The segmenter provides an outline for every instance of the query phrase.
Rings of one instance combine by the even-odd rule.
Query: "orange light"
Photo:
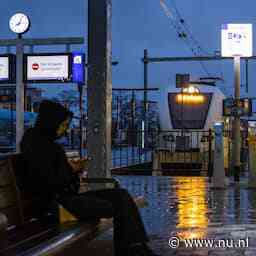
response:
[[[178,94],[176,97],[176,101],[177,103],[186,104],[186,103],[199,104],[204,102],[204,96],[200,94]]]

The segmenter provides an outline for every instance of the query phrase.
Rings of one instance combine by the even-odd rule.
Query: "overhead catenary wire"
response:
[[[202,54],[210,55],[210,52],[200,45],[200,42],[196,39],[191,30],[188,24],[185,20],[181,15],[180,12],[177,7],[175,0],[172,0],[172,4],[175,10],[177,17],[179,21],[183,26],[183,27],[187,34],[189,38],[193,44],[195,48],[195,50],[197,50],[199,55],[204,55]]]
[[[179,38],[184,41],[188,48],[190,49],[194,56],[201,56],[205,54],[209,55],[209,52],[204,49],[196,39],[190,29],[188,25],[182,17],[178,9],[174,0],[172,0],[173,6],[174,11],[171,11],[164,0],[160,0],[160,5],[163,10],[165,14],[169,19],[173,28],[174,28]],[[205,63],[201,61],[199,61],[201,67],[206,74],[208,76],[212,76],[210,72],[208,70]]]

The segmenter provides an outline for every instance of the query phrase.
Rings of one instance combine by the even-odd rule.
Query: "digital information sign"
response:
[[[84,84],[85,82],[85,54],[77,52],[73,52],[72,55],[72,81],[79,84]]]
[[[221,35],[221,53],[222,57],[232,57],[236,56],[247,57],[251,57],[253,53],[252,40],[252,24],[224,24],[223,26],[222,24]]]
[[[25,66],[26,71],[25,73],[26,75],[25,80],[29,82],[71,82],[71,74],[72,70],[71,63],[71,54],[35,54],[33,55],[26,55],[25,58],[26,65]]]
[[[15,55],[11,54],[8,54],[4,55],[0,55],[0,83],[8,84],[11,83],[15,83],[16,72],[15,63]]]
[[[1,57],[0,55],[0,80],[3,81],[9,80],[9,57],[7,56],[3,56]]]

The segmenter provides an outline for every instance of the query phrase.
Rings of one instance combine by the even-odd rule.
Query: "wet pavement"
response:
[[[256,189],[247,189],[245,185],[236,186],[232,184],[225,189],[212,189],[209,184],[208,178],[202,177],[163,177],[141,176],[116,176],[120,181],[122,186],[128,189],[133,196],[142,195],[147,199],[149,206],[140,210],[146,229],[150,236],[151,240],[151,246],[161,255],[196,256],[239,255],[256,255]],[[112,231],[109,231],[100,238],[108,240],[112,237]],[[242,179],[241,183],[246,183],[246,179]]]

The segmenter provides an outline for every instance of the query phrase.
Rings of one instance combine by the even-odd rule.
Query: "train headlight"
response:
[[[203,103],[205,99],[203,95],[199,94],[198,95],[196,94],[178,94],[176,98],[176,102],[180,104],[187,104],[185,103],[190,104],[188,103],[195,104],[199,104]]]
[[[185,104],[199,104],[203,103],[205,99],[204,96],[205,95],[200,94],[200,92],[198,88],[193,86],[188,86],[190,87],[183,88],[181,93],[178,94],[176,98],[176,102],[178,103]]]

